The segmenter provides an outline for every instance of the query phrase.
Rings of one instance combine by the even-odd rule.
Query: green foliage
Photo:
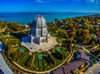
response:
[[[19,63],[21,66],[26,67],[27,67],[27,64],[29,60],[31,57],[31,56],[27,54],[28,55],[25,55]]]
[[[93,47],[95,44],[95,42],[93,40],[92,43]]]
[[[92,60],[90,64],[91,64],[92,67],[93,65],[93,61]]]
[[[55,66],[56,66],[56,61],[53,57],[52,55],[48,55],[48,59],[49,58],[51,63]]]

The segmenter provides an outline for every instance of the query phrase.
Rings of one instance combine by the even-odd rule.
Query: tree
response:
[[[32,24],[33,23],[30,23],[28,24],[31,29]]]
[[[93,65],[93,61],[92,60],[90,64],[92,68]]]
[[[95,44],[95,42],[93,40],[92,43],[93,47]]]
[[[93,37],[92,38],[92,42],[93,40],[96,44],[97,41],[97,38]]]
[[[0,36],[3,36],[3,33],[0,33]]]
[[[93,29],[93,25],[89,25],[89,29]]]
[[[72,51],[72,43],[69,47],[69,50]]]
[[[2,53],[5,53],[5,50],[3,49]]]
[[[5,29],[4,34],[8,34],[9,30],[10,29]]]
[[[86,35],[83,35],[81,40],[82,42],[87,44],[90,43],[91,39],[90,35],[88,34],[84,34]]]
[[[48,23],[48,26],[52,28],[53,27],[55,26],[51,23]]]
[[[94,62],[96,62],[96,58],[93,58]]]
[[[14,22],[9,22],[8,25],[9,28],[12,29],[14,24]]]
[[[15,31],[17,31],[22,30],[22,26],[16,23],[13,27]]]
[[[66,37],[64,36],[68,33],[66,31],[62,29],[57,29],[59,30],[56,30],[58,34],[58,36],[62,37]]]
[[[55,19],[56,23],[58,20],[59,19]]]
[[[76,32],[74,31],[72,32],[70,32],[70,36],[74,37],[72,38],[76,37]]]
[[[80,36],[81,36],[83,31],[82,28],[79,28],[77,31],[77,35]]]
[[[0,34],[1,32],[1,26],[0,28]]]

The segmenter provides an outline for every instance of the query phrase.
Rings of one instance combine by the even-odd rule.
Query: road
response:
[[[14,74],[10,69],[6,63],[2,55],[3,45],[1,44],[1,40],[0,42],[0,64],[2,71],[3,69],[4,74]]]

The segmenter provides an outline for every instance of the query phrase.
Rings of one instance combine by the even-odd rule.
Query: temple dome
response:
[[[32,27],[34,28],[38,28],[47,27],[46,21],[44,17],[40,15],[37,15],[34,19],[32,23]]]
[[[38,15],[34,18],[31,29],[31,34],[36,37],[47,37],[48,35],[48,33],[46,21],[44,17],[40,15]]]

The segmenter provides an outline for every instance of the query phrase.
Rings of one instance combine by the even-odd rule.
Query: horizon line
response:
[[[55,12],[51,11],[50,12],[48,11],[35,12],[22,12],[18,11],[20,12],[0,12],[1,13],[100,13],[100,11],[53,11]]]

